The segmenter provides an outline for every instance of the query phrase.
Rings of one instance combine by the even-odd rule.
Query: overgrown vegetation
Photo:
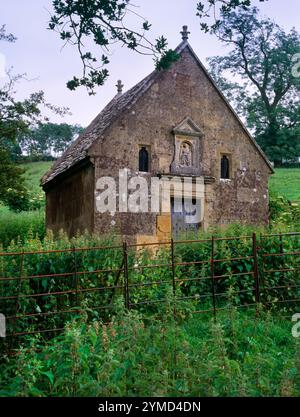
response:
[[[0,282],[0,296],[22,295],[16,307],[15,300],[1,300],[2,308],[8,316],[34,314],[33,316],[8,322],[8,331],[27,332],[65,327],[65,331],[59,336],[45,333],[41,336],[24,336],[17,340],[21,344],[15,357],[2,356],[1,365],[4,370],[0,375],[1,396],[144,396],[148,395],[195,396],[298,396],[300,392],[300,346],[291,334],[291,317],[296,311],[296,303],[280,303],[285,299],[296,299],[300,297],[298,271],[293,269],[299,267],[299,256],[274,257],[266,259],[263,267],[261,253],[299,252],[299,238],[271,238],[261,239],[260,234],[266,231],[256,229],[259,241],[259,272],[263,280],[261,284],[261,301],[266,307],[257,306],[259,314],[248,308],[237,311],[237,306],[255,303],[254,281],[252,275],[253,261],[246,258],[252,254],[252,240],[216,241],[215,258],[245,257],[246,259],[229,262],[223,261],[215,264],[215,275],[228,275],[227,279],[216,281],[215,292],[226,296],[217,298],[217,307],[227,308],[217,313],[217,322],[211,321],[212,313],[192,314],[195,312],[212,308],[212,281],[203,279],[211,274],[210,263],[201,264],[196,262],[211,259],[211,243],[175,245],[175,261],[184,264],[176,266],[176,323],[173,314],[172,268],[168,267],[144,268],[138,266],[170,263],[170,248],[166,247],[154,256],[146,251],[137,252],[128,250],[131,312],[124,312],[123,286],[124,278],[122,273],[117,281],[118,270],[122,269],[123,249],[107,250],[96,249],[102,245],[113,245],[121,243],[115,239],[104,241],[102,237],[83,235],[70,240],[63,234],[54,239],[50,232],[45,237],[32,227],[37,217],[32,217],[26,226],[24,219],[32,212],[14,214],[2,206],[0,212],[0,234],[10,258],[0,258],[0,277],[13,277],[38,275],[40,278]],[[284,197],[271,194],[272,231],[299,230],[299,208]],[[214,236],[251,236],[253,228],[234,225],[225,230],[211,230],[200,238]],[[69,249],[69,251],[29,255],[12,255],[19,251],[41,251]],[[72,290],[67,294],[30,297],[32,293],[52,293]],[[283,273],[265,274],[262,269],[292,269]],[[154,282],[162,281],[160,285],[133,286],[142,282]],[[120,284],[120,288],[101,291],[96,289],[116,285]],[[8,225],[8,215],[15,219],[15,228]],[[82,314],[71,321],[79,307]],[[73,247],[92,249],[74,252]],[[75,288],[91,290],[76,293]],[[22,236],[9,244],[11,237]],[[46,277],[50,274],[63,274],[57,277]],[[58,312],[72,310],[67,315]],[[35,173],[35,163],[30,168]],[[38,168],[35,175],[41,176]],[[244,274],[237,278],[236,273]]]
[[[0,257],[0,276],[9,280],[0,282],[0,294],[3,312],[10,317],[16,315],[28,315],[15,321],[8,321],[7,331],[23,332],[61,328],[74,312],[83,307],[89,309],[91,319],[103,318],[110,320],[115,313],[115,299],[124,293],[124,249],[116,240],[105,241],[100,237],[86,234],[70,240],[63,234],[54,239],[50,232],[45,239],[29,238],[22,247],[25,254],[19,253],[20,247],[19,242],[12,243],[6,250],[9,255]],[[215,236],[232,237],[228,240],[216,240],[214,247],[214,277],[214,291],[216,295],[216,308],[224,308],[229,298],[234,306],[241,306],[256,303],[253,252],[253,244],[250,228],[233,226],[225,232],[216,230]],[[269,309],[280,310],[290,314],[295,306],[297,301],[285,304],[285,300],[300,300],[299,269],[299,256],[263,256],[267,254],[276,254],[282,252],[297,252],[299,248],[299,236],[289,237],[258,237],[259,251],[258,255],[260,278],[260,299]],[[171,258],[171,247],[166,245],[155,253],[144,250],[137,251],[133,248],[128,248],[127,255],[128,271],[128,300],[132,307],[143,313],[156,314],[158,310],[172,288],[173,272]],[[175,244],[174,249],[176,288],[176,299],[188,302],[188,309],[202,310],[213,309],[213,291],[211,281],[211,242],[208,234],[201,237],[208,239],[202,242]],[[285,269],[285,273],[280,272],[269,273],[265,271]],[[45,294],[40,297],[33,294]]]
[[[24,243],[24,241],[32,236],[37,236],[41,239],[43,239],[45,235],[45,217],[44,210],[39,210],[17,213],[11,211],[6,207],[0,205],[0,247],[5,248],[13,241],[18,243],[20,250]]]
[[[0,257],[0,285],[1,311],[7,316],[7,333],[24,332],[21,338],[10,339],[0,347],[0,396],[274,396],[300,396],[300,344],[291,334],[291,317],[300,298],[299,269],[299,237],[265,237],[264,233],[300,230],[300,192],[297,181],[298,170],[278,170],[271,180],[270,229],[255,230],[258,240],[258,271],[260,283],[254,277],[252,228],[234,225],[225,230],[212,230],[199,236],[204,242],[175,244],[173,263],[169,244],[155,252],[128,250],[121,246],[103,249],[98,246],[122,243],[86,234],[69,240],[62,232],[56,239],[49,233],[45,235],[44,212],[45,197],[38,184],[45,170],[45,163],[26,165],[26,185],[21,167],[15,163],[22,161],[22,147],[32,161],[41,158],[51,159],[54,153],[61,153],[81,129],[77,126],[62,124],[42,123],[41,105],[65,115],[66,109],[57,109],[45,101],[43,91],[33,94],[23,101],[16,101],[14,86],[22,77],[9,75],[9,82],[0,90],[0,199],[6,206],[0,205],[0,250],[7,253]],[[210,60],[221,85],[229,89],[267,154],[278,165],[288,162],[296,164],[299,153],[299,83],[292,73],[293,57],[299,48],[299,34],[293,30],[287,35],[270,20],[259,20],[256,9],[249,9],[251,0],[210,0],[197,3],[197,14],[201,20],[201,29],[215,34],[234,47],[227,57],[217,57]],[[118,28],[115,23],[123,23],[131,8],[128,1],[87,2],[84,10],[79,3],[53,0],[54,12],[48,28],[57,31],[63,41],[78,44],[84,74],[68,82],[71,91],[82,85],[92,94],[96,85],[102,85],[108,76],[106,56],[100,57],[100,68],[91,52],[82,50],[82,40],[94,38],[94,44],[108,48],[116,41],[135,51],[155,55],[157,69],[167,69],[179,56],[167,47],[166,38],[160,37],[152,44],[145,36],[152,26],[142,18],[141,31],[135,32],[125,26]],[[243,67],[240,75],[244,85],[227,83],[221,72]],[[211,234],[224,237],[238,236],[229,240],[215,240],[213,262]],[[0,40],[15,42],[15,36],[6,34],[3,26],[0,30]],[[220,6],[222,20],[218,18],[216,12]],[[55,332],[32,335],[41,330]],[[6,355],[8,346],[14,355]],[[211,319],[216,306],[216,320]],[[212,15],[213,23],[205,21]],[[72,23],[66,31],[67,22]]]
[[[129,312],[124,311],[120,304],[117,316],[107,326],[97,319],[91,322],[84,316],[69,323],[63,334],[47,342],[38,337],[30,339],[30,347],[20,349],[16,357],[3,357],[1,361],[0,396],[93,396],[97,397],[116,396],[300,396],[299,342],[291,336],[291,323],[282,319],[272,318],[270,314],[261,312],[257,316],[254,311],[239,313],[233,308],[225,315],[220,315],[215,323],[208,317],[191,316],[181,323],[175,322],[172,313],[172,303],[166,303],[156,315],[150,316],[133,311]]]
[[[26,239],[32,236],[37,236],[41,239],[43,239],[45,235],[45,215],[44,211],[45,203],[45,195],[39,184],[42,176],[48,170],[52,164],[52,162],[37,162],[33,163],[27,163],[20,166],[24,170],[25,183],[25,187],[30,191],[26,193],[26,206],[28,210],[18,211],[11,210],[6,206],[0,204],[0,246],[6,247],[13,241],[18,242],[21,248]],[[25,208],[23,204],[21,208]]]

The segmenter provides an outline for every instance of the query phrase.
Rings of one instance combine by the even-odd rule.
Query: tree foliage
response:
[[[129,0],[52,0],[53,11],[48,28],[58,33],[64,45],[69,44],[76,47],[83,67],[81,76],[75,76],[67,82],[67,86],[70,90],[74,90],[83,85],[90,94],[95,94],[95,87],[103,85],[109,75],[108,67],[109,63],[108,55],[112,46],[117,44],[128,48],[138,53],[153,56],[157,70],[169,68],[172,63],[178,59],[178,54],[173,50],[168,48],[167,39],[163,36],[159,36],[155,41],[151,41],[148,35],[152,25],[143,17],[136,12],[136,6]],[[196,13],[201,20],[200,27],[206,32],[219,26],[219,21],[216,17],[217,10],[226,13],[239,8],[248,8],[253,0],[205,0],[198,2]],[[131,21],[133,16],[135,20],[133,24]],[[213,21],[208,24],[209,18]]]
[[[68,109],[64,108],[60,108],[49,103],[45,100],[44,91],[39,91],[31,94],[28,98],[21,100],[17,99],[16,89],[18,82],[25,79],[25,74],[21,75],[13,75],[10,69],[7,72],[7,80],[4,84],[0,86],[0,200],[13,209],[18,210],[27,209],[27,191],[24,183],[23,174],[23,170],[15,164],[14,160],[19,151],[17,140],[19,136],[27,133],[29,128],[44,119],[42,113],[42,107],[46,108],[58,114],[63,115],[67,113]],[[6,33],[4,25],[0,30],[0,41],[14,42],[17,39],[12,35]]]
[[[71,91],[80,86],[85,86],[90,94],[94,94],[94,87],[103,85],[109,74],[107,67],[109,63],[108,53],[112,45],[119,44],[139,53],[153,56],[158,67],[168,67],[174,58],[174,51],[167,49],[167,41],[162,35],[152,43],[145,34],[151,29],[150,23],[135,12],[134,7],[129,0],[71,0],[53,0],[53,6],[54,12],[49,23],[49,29],[58,32],[61,39],[64,43],[76,46],[83,65],[83,71],[81,77],[74,76],[72,80],[68,81],[67,86]],[[128,18],[133,16],[138,20],[139,29],[133,29],[128,23]],[[92,52],[91,40],[97,48],[96,53]]]
[[[300,78],[293,75],[293,56],[300,51],[300,35],[293,28],[288,34],[270,19],[260,17],[256,7],[224,14],[214,33],[223,43],[231,47],[227,55],[214,57],[209,59],[211,70],[219,86],[233,103],[238,112],[245,118],[249,126],[254,132],[259,143],[272,161],[279,166],[285,159],[292,160],[300,155]]]
[[[16,97],[15,85],[23,76],[13,76],[8,72],[9,81],[0,88],[0,156],[1,160],[0,167],[0,200],[15,210],[27,209],[27,191],[24,184],[23,171],[15,162],[20,151],[17,139],[21,136],[27,135],[30,130],[30,127],[35,125],[44,119],[42,113],[43,106],[63,115],[68,109],[61,109],[46,102],[44,92],[40,91],[32,94],[26,99],[19,101]]]
[[[24,151],[29,155],[39,157],[43,157],[60,155],[70,144],[76,137],[79,134],[84,130],[80,125],[71,125],[64,123],[57,124],[47,122],[49,123],[42,123],[30,129],[18,139],[20,145],[23,151]]]
[[[14,35],[10,33],[11,34],[6,33],[6,27],[7,26],[4,25],[0,26],[0,41],[2,41],[15,42],[17,39]]]
[[[197,3],[197,15],[200,19],[200,28],[205,32],[213,32],[218,29],[221,24],[222,19],[225,15],[229,14],[233,11],[238,10],[245,10],[253,5],[253,0],[202,0]],[[264,2],[269,0],[259,0],[260,2]]]

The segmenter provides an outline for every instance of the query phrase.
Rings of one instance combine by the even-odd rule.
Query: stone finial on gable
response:
[[[117,87],[117,92],[118,94],[122,94],[124,85],[123,85],[121,80],[118,80],[116,87]]]
[[[187,41],[189,37],[190,32],[188,31],[188,27],[189,26],[185,25],[184,24],[183,29],[181,33],[183,42],[184,41]]]

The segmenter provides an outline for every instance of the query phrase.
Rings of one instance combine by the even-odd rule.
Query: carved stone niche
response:
[[[202,130],[193,122],[191,118],[187,117],[177,126],[173,129],[174,139],[174,146],[175,150],[174,154],[174,158],[170,168],[171,173],[181,174],[200,175],[202,174],[202,143],[201,139],[203,136]]]

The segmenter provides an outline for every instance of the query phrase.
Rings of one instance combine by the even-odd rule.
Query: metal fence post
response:
[[[173,309],[174,319],[176,319],[176,280],[175,269],[175,265],[174,246],[174,241],[172,237],[171,239],[171,253],[172,271],[172,277],[173,295]]]
[[[214,261],[215,249],[215,245],[214,236],[212,236],[211,241],[211,272],[212,290],[213,309],[214,318],[216,318],[216,300],[215,291],[214,272]]]
[[[254,263],[253,267],[254,267],[253,273],[254,271],[255,285],[255,299],[256,303],[259,303],[260,301],[260,290],[259,273],[258,266],[257,241],[256,233],[253,233],[252,237],[253,249],[253,259]]]
[[[72,249],[73,251],[74,263],[74,267],[75,287],[75,295],[76,307],[78,307],[78,280],[77,267],[77,263],[76,250],[74,245]]]
[[[21,283],[23,278],[24,262],[24,250],[23,250],[21,255],[20,266],[20,274],[17,286],[17,293],[15,305],[15,316],[13,320],[13,329],[10,346],[10,349],[12,349],[14,341],[16,331],[17,321],[17,316],[19,309],[20,305],[19,304],[19,299],[21,288]]]
[[[284,252],[283,247],[283,243],[282,234],[280,231],[279,241],[280,239],[280,254],[282,255]],[[280,263],[283,270],[285,267],[285,261],[284,256],[281,256],[280,259]],[[283,280],[285,275],[285,274],[283,271]]]
[[[280,239],[280,252],[282,255],[283,251],[283,245],[282,234],[280,231],[279,241]]]
[[[130,309],[129,290],[129,285],[128,266],[128,257],[127,244],[125,240],[123,243],[123,248],[124,268],[124,280],[125,280],[124,285],[124,289],[125,307],[128,309]]]
[[[173,352],[174,358],[174,374],[175,380],[177,377],[177,324],[176,320],[177,316],[176,301],[176,280],[175,265],[174,244],[174,240],[175,239],[171,238],[171,253],[172,273],[172,277],[173,297],[173,308],[174,328],[174,333],[175,339]]]

